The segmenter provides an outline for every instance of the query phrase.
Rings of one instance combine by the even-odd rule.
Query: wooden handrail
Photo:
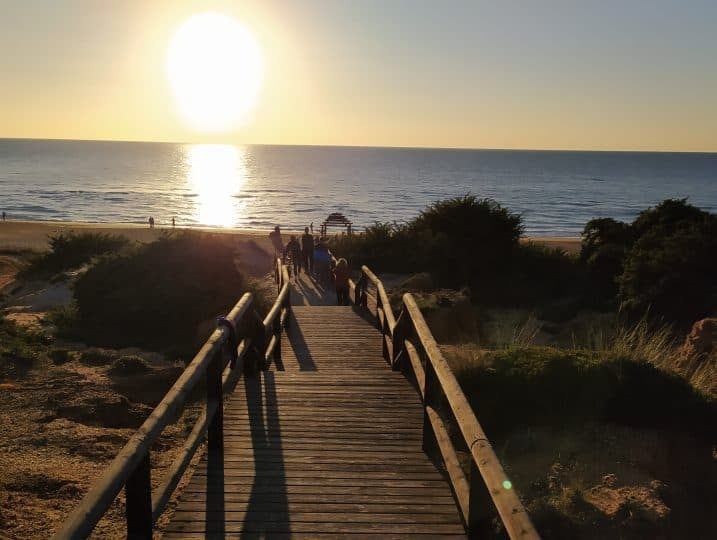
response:
[[[127,537],[151,540],[153,525],[161,514],[205,435],[209,452],[223,447],[223,395],[231,392],[242,372],[247,373],[266,367],[265,359],[276,358],[280,353],[278,345],[271,351],[262,350],[252,358],[246,356],[259,343],[266,343],[266,339],[258,339],[249,335],[238,337],[237,330],[244,321],[257,320],[252,293],[245,293],[226,317],[231,327],[224,323],[218,326],[151,414],[125,445],[62,525],[52,538],[58,540],[87,538],[124,486],[126,494]],[[153,497],[151,491],[150,449],[167,425],[175,420],[191,392],[205,376],[207,391],[203,411]],[[276,259],[275,276],[279,290],[277,300],[264,321],[259,321],[263,338],[270,332],[274,341],[280,343],[281,326],[287,326],[290,312],[290,298],[288,272],[281,260]]]
[[[481,536],[490,526],[490,514],[488,506],[492,503],[511,539],[539,540],[539,536],[459,384],[444,357],[411,293],[403,294],[400,315],[395,318],[385,289],[380,279],[366,266],[362,266],[362,277],[357,285],[353,300],[358,305],[367,306],[365,286],[368,280],[376,286],[376,308],[373,314],[381,331],[385,358],[392,368],[412,374],[424,407],[423,445],[426,452],[439,454],[446,468],[454,495],[470,537]],[[471,471],[469,479],[458,464],[457,454],[441,415],[443,402],[448,404],[447,410],[454,419],[471,456]]]

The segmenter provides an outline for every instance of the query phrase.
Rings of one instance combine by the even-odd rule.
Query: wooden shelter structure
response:
[[[352,235],[352,221],[341,213],[335,212],[329,215],[326,220],[323,221],[321,225],[321,236],[326,236],[329,227],[344,227],[348,235]]]

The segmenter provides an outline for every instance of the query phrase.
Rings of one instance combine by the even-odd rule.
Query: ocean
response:
[[[265,230],[277,225],[295,230],[313,223],[316,228],[331,212],[342,212],[358,230],[376,221],[407,221],[436,200],[468,194],[491,198],[523,216],[528,236],[578,236],[587,220],[601,216],[630,221],[642,210],[667,198],[687,198],[692,204],[713,212],[717,210],[717,154],[685,153],[477,150],[348,147],[193,145],[189,144],[0,139],[0,208],[13,220],[146,223],[151,215],[158,225],[167,225],[174,216],[177,226],[234,227]]]

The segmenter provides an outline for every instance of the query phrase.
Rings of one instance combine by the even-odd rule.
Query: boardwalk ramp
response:
[[[289,328],[283,335],[281,360],[262,373],[241,383],[225,407],[224,456],[205,455],[184,492],[164,538],[188,538],[223,535],[315,537],[323,535],[436,538],[465,537],[465,530],[446,479],[421,448],[423,415],[419,397],[400,372],[392,371],[383,358],[380,334],[355,307],[293,307]]]

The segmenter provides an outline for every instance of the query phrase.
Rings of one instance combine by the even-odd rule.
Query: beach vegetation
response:
[[[425,209],[417,217],[406,223],[375,223],[360,234],[348,236],[338,236],[332,239],[332,249],[348,259],[353,266],[367,265],[378,272],[407,273],[428,272],[433,286],[458,289],[465,287],[474,302],[491,305],[530,305],[552,299],[557,295],[573,294],[579,277],[576,260],[561,250],[519,241],[524,231],[522,217],[490,199],[481,199],[471,195],[436,202]]]
[[[580,258],[588,273],[591,285],[587,290],[596,300],[602,298],[603,307],[621,305],[624,311],[638,317],[649,311],[651,316],[684,326],[713,313],[717,305],[717,281],[713,278],[717,273],[717,216],[687,203],[685,199],[669,199],[642,212],[629,224],[610,219],[598,219],[588,222],[584,230]]]
[[[0,315],[0,383],[4,378],[15,379],[26,374],[47,352],[48,345],[45,336],[39,332],[16,323]]]
[[[33,258],[26,268],[22,270],[19,277],[27,279],[48,279],[62,272],[78,269],[100,255],[116,252],[129,244],[129,240],[125,236],[102,233],[77,233],[73,231],[69,231],[48,236],[49,250]]]
[[[134,355],[124,355],[113,361],[108,373],[113,375],[128,376],[146,373],[152,370],[150,367],[142,357]]]
[[[696,390],[683,378],[658,368],[649,362],[610,350],[565,349],[526,346],[482,351],[478,357],[467,358],[458,352],[449,353],[448,358],[465,393],[475,410],[480,412],[481,421],[490,437],[506,435],[506,429],[539,425],[562,429],[588,422],[599,422],[630,426],[687,430],[698,436],[713,440],[717,434],[717,404]]]
[[[112,347],[138,346],[187,357],[192,354],[209,335],[198,335],[197,330],[203,322],[226,314],[246,289],[245,280],[236,268],[234,247],[230,237],[197,233],[184,234],[162,237],[158,241],[140,246],[128,253],[102,257],[78,278],[74,286],[76,313],[74,317],[66,317],[64,331],[94,344]]]

